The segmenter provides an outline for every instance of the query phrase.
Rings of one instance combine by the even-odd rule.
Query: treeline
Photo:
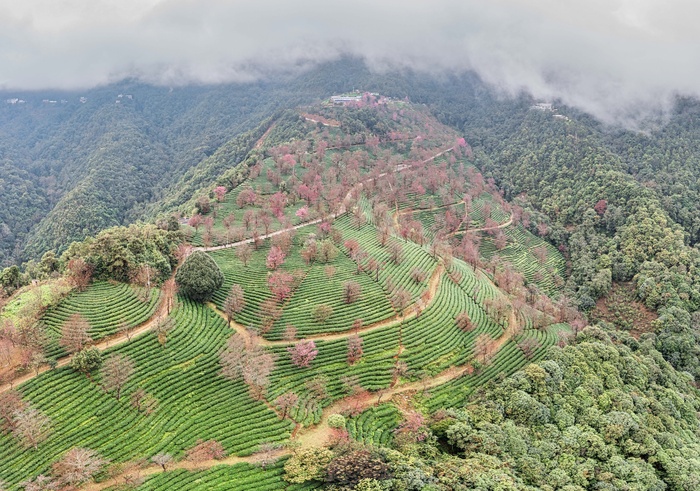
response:
[[[335,429],[329,447],[299,450],[285,465],[286,479],[294,484],[318,479],[329,483],[327,489],[348,490],[453,490],[457,489],[530,491],[539,490],[564,490],[568,491],[630,489],[683,491],[700,487],[699,394],[689,377],[675,370],[655,349],[652,340],[638,341],[623,333],[608,332],[598,327],[587,327],[567,346],[550,348],[544,360],[530,365],[508,377],[490,383],[476,390],[465,407],[441,409],[427,416],[414,406],[402,407],[401,418],[390,433],[390,444],[374,445],[360,443],[349,438],[345,419],[327,422]]]
[[[151,218],[158,212],[183,203],[205,184],[217,178],[226,165],[234,165],[245,156],[248,138],[255,140],[268,127],[267,120],[281,111],[319,100],[354,87],[361,87],[397,98],[413,96],[422,101],[437,103],[436,113],[443,114],[460,94],[469,94],[464,104],[472,104],[477,98],[469,85],[476,81],[439,83],[426,76],[370,73],[360,60],[343,59],[297,75],[273,78],[265,82],[204,87],[187,87],[169,90],[128,81],[83,92],[6,94],[7,98],[21,95],[27,105],[0,105],[0,158],[11,166],[4,176],[20,176],[10,183],[4,182],[3,202],[13,205],[0,215],[0,228],[9,227],[13,233],[0,233],[0,266],[38,257],[47,249],[62,249],[73,240],[81,240],[106,227],[131,223],[139,219]],[[386,123],[376,118],[373,112],[362,109],[344,114],[341,122],[346,130],[355,134],[366,132],[382,136],[387,130]],[[41,99],[66,100],[67,104],[47,105]],[[83,105],[77,101],[82,95],[88,99]]]
[[[11,266],[0,271],[0,298],[6,297],[33,280],[42,280],[65,275],[79,288],[84,288],[92,279],[109,280],[155,285],[170,277],[179,259],[178,247],[183,240],[177,218],[171,215],[158,221],[158,225],[137,223],[126,227],[115,227],[104,230],[93,237],[89,237],[81,242],[73,242],[59,257],[52,251],[46,252],[39,261],[31,260],[24,264],[22,270],[17,266]]]
[[[513,199],[531,213],[531,230],[544,236],[568,255],[570,274],[564,293],[582,310],[587,312],[594,307],[597,299],[609,292],[614,282],[632,282],[637,296],[646,306],[661,314],[656,322],[657,346],[677,368],[700,376],[698,323],[692,321],[692,314],[700,309],[700,283],[696,273],[700,267],[700,253],[691,243],[692,234],[672,219],[654,187],[639,182],[630,172],[626,157],[615,152],[610,143],[612,136],[596,123],[571,113],[571,119],[555,118],[552,113],[523,108],[515,111],[510,124],[497,124],[489,128],[495,138],[483,136],[489,130],[476,120],[465,123],[465,135],[476,134],[470,142],[475,149],[476,163],[487,176],[492,176],[503,190],[507,199]]]

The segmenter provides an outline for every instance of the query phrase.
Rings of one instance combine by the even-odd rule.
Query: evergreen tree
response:
[[[178,270],[175,277],[180,293],[193,300],[201,302],[205,302],[209,300],[215,291],[222,286],[224,279],[222,271],[206,252],[196,251],[189,256]]]

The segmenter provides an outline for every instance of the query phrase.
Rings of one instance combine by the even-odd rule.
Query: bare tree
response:
[[[276,451],[280,448],[280,444],[270,442],[266,442],[261,444],[257,453],[256,454],[256,463],[264,469],[268,466],[275,462],[276,458]]]
[[[239,284],[233,284],[229,293],[229,294],[225,300],[223,307],[224,307],[224,311],[227,317],[228,323],[231,323],[234,314],[240,313],[245,307],[244,291]]]
[[[134,373],[134,363],[129,357],[120,353],[116,353],[109,356],[102,365],[101,372],[104,390],[108,392],[113,390],[117,400],[120,400],[121,391],[123,387]]]
[[[135,267],[134,267],[130,273],[130,278],[131,282],[135,284],[143,287],[150,288],[153,282],[158,276],[158,271],[154,268],[148,264],[143,263]]]
[[[60,484],[49,477],[42,474],[33,479],[26,480],[18,484],[21,487],[26,491],[53,491],[59,489]]]
[[[35,375],[39,375],[41,367],[47,365],[50,361],[45,355],[42,351],[32,350],[31,353],[28,366],[34,371]]]
[[[248,344],[242,336],[234,335],[229,338],[226,349],[220,355],[223,376],[232,380],[243,379],[256,397],[261,397],[269,381],[269,376],[274,368],[274,355],[267,352],[259,346],[253,343]]]
[[[23,411],[27,408],[27,403],[23,401],[20,394],[14,390],[10,390],[0,394],[0,423],[2,426],[2,430],[6,432],[12,432],[16,425],[14,417],[15,413]]]
[[[401,261],[403,256],[403,247],[401,243],[396,241],[389,242],[389,253],[390,259],[393,263],[398,265]]]
[[[358,300],[361,296],[361,286],[358,282],[354,281],[346,281],[343,285],[343,293],[345,300],[347,304],[353,303]]]
[[[252,256],[253,252],[249,244],[243,244],[238,246],[236,250],[236,255],[239,260],[243,263],[244,267],[246,267]]]
[[[247,360],[243,368],[243,380],[250,388],[254,397],[261,399],[264,393],[265,389],[269,383],[269,376],[274,368],[275,362],[275,358],[273,354],[269,353],[258,347],[256,347],[249,355]]]
[[[132,394],[130,399],[131,405],[135,408],[140,412],[143,411],[147,414],[149,414],[153,412],[157,406],[158,402],[155,397],[145,391],[141,387]]]
[[[167,470],[167,466],[173,461],[173,457],[169,454],[165,453],[159,453],[151,458],[151,461],[157,465],[161,466],[164,472]]]
[[[491,349],[492,339],[488,334],[484,333],[478,335],[475,340],[474,353],[477,359],[481,358],[481,363],[486,363],[490,354]]]
[[[87,320],[80,314],[77,313],[71,315],[66,321],[62,327],[61,336],[59,343],[62,346],[71,354],[82,350],[92,339],[88,333],[90,326]]]
[[[426,280],[427,276],[428,276],[426,272],[423,270],[419,268],[413,268],[411,272],[410,273],[411,279],[416,283],[421,283]]]
[[[291,325],[287,325],[284,332],[283,337],[284,341],[290,341],[290,342],[295,340],[297,336],[297,330],[295,326]]]
[[[531,337],[527,337],[522,339],[522,340],[518,342],[518,347],[526,358],[529,359],[532,357],[536,349],[540,346],[539,342],[535,338]]]
[[[328,398],[328,380],[323,376],[317,376],[311,379],[310,379],[305,382],[305,387],[313,396],[317,402]]]
[[[82,259],[78,257],[70,260],[66,267],[69,278],[75,287],[80,291],[85,290],[91,281],[93,272],[93,267]]]
[[[404,311],[411,301],[411,296],[409,292],[403,289],[398,289],[393,292],[391,298],[391,302],[397,312],[398,313],[403,316],[404,315]]]
[[[236,380],[242,377],[243,366],[246,361],[247,355],[247,347],[245,339],[241,335],[235,334],[228,339],[226,349],[220,354],[220,362],[222,366],[222,375],[227,378],[234,380]]]
[[[359,335],[355,334],[348,338],[347,359],[348,364],[352,365],[356,362],[362,357],[363,353],[363,339]]]
[[[297,406],[299,397],[293,392],[289,392],[278,397],[275,401],[275,405],[282,413],[281,417],[282,419],[286,418],[290,410]]]
[[[178,289],[177,284],[174,278],[170,278],[163,283],[162,292],[165,297],[166,305],[166,313],[169,315],[176,306],[176,296]]]
[[[344,393],[351,395],[356,395],[363,391],[362,390],[359,377],[356,375],[344,375],[340,377],[341,387]]]
[[[14,413],[14,423],[13,434],[19,441],[23,445],[28,448],[30,447],[37,449],[39,444],[46,439],[51,431],[51,421],[44,413],[39,410],[32,407],[28,407],[23,410],[18,411]]]
[[[468,312],[462,312],[457,315],[455,321],[457,327],[463,331],[468,332],[474,329],[474,324],[472,323]]]
[[[127,339],[129,341],[130,341],[133,334],[131,328],[131,327],[125,320],[121,320],[118,325],[117,330],[117,331],[120,335],[124,335]]]
[[[405,377],[409,372],[408,364],[404,361],[397,359],[397,360],[392,370],[392,377],[393,379],[392,386],[395,385],[400,377]]]
[[[167,341],[167,336],[170,331],[175,327],[175,323],[174,319],[170,317],[160,318],[156,323],[150,330],[156,335],[159,342],[163,347]]]
[[[53,474],[61,484],[68,486],[74,487],[89,481],[94,477],[107,462],[105,459],[101,458],[97,452],[90,449],[77,447],[70,450],[57,462],[53,466]]]
[[[187,460],[196,464],[212,460],[219,460],[225,457],[225,451],[222,444],[215,440],[211,440],[203,441],[199,440],[195,446],[186,451],[186,458]]]
[[[327,304],[319,304],[313,308],[312,313],[315,320],[321,324],[323,324],[331,317],[333,313],[333,307]]]

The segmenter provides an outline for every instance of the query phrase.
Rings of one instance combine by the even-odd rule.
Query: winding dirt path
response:
[[[314,447],[323,446],[332,435],[332,429],[327,425],[328,416],[341,412],[352,404],[354,408],[366,409],[384,402],[389,402],[396,395],[412,392],[419,392],[438,386],[467,374],[472,373],[473,369],[470,364],[458,367],[452,367],[433,377],[428,381],[419,381],[402,384],[373,393],[366,392],[357,396],[351,396],[340,399],[323,409],[320,423],[315,425],[298,429],[290,441],[302,447]],[[255,463],[260,461],[262,454],[255,454],[245,457],[232,456],[219,460],[212,460],[195,463],[184,460],[172,463],[167,466],[167,471],[182,469],[193,471],[199,471],[222,465],[233,465],[243,463]],[[117,485],[124,484],[124,479],[128,474],[142,478],[148,477],[163,471],[162,467],[154,464],[150,464],[145,467],[124,472],[104,482],[98,483],[91,483],[81,488],[86,491],[100,491]],[[282,448],[265,455],[266,459],[278,459],[284,456],[293,454],[293,450],[289,448]]]
[[[324,220],[344,214],[347,210],[347,203],[351,200],[354,193],[359,191],[362,187],[363,183],[358,183],[349,190],[346,195],[337,211],[326,216],[273,232],[258,237],[261,241],[284,233],[291,230],[297,230],[304,227],[320,223]],[[201,246],[192,248],[193,251],[201,251],[208,252],[237,247],[244,244],[250,244],[254,241],[253,237],[236,242],[214,246],[205,247]],[[450,151],[454,150],[454,146],[447,149],[443,150],[429,158],[422,161],[422,164],[432,161]],[[400,164],[396,166],[395,172],[400,172],[411,167],[405,164]],[[384,177],[388,173],[383,173],[375,178],[369,180]]]
[[[440,281],[444,272],[444,267],[441,262],[434,270],[429,280],[424,299],[422,294],[415,302],[404,309],[404,315],[397,314],[391,317],[364,326],[358,330],[351,329],[346,331],[331,333],[322,333],[305,337],[302,339],[316,341],[320,340],[329,341],[345,339],[355,334],[363,334],[395,325],[418,316],[423,311],[431,305],[437,294]],[[254,336],[260,346],[285,346],[295,343],[283,340],[277,340],[271,341],[255,335],[244,325],[232,320],[230,325],[235,331],[243,336],[251,342]],[[225,320],[227,315],[214,304],[210,302],[206,305],[215,312]]]
[[[126,484],[125,479],[128,476],[138,479],[142,479],[164,471],[160,465],[150,464],[146,466],[139,468],[135,465],[133,468],[119,474],[106,481],[98,483],[93,482],[81,487],[81,491],[98,491]],[[211,460],[200,462],[193,462],[185,460],[174,462],[166,466],[167,471],[180,470],[197,471],[204,470],[221,465],[234,465],[242,463],[255,463],[260,457],[258,454],[245,457],[231,456],[218,460]],[[278,449],[267,456],[276,460],[285,455],[292,453],[287,449]]]
[[[391,401],[394,396],[409,392],[418,392],[433,388],[460,377],[473,372],[472,366],[468,364],[462,366],[450,368],[433,377],[428,381],[418,381],[402,384],[398,384],[393,387],[373,393],[366,393],[341,399],[323,409],[321,420],[319,424],[299,430],[293,441],[303,447],[324,445],[332,434],[332,430],[327,424],[328,416],[335,413],[340,413],[350,405],[364,409]]]
[[[96,348],[101,351],[123,344],[151,330],[152,327],[168,315],[167,310],[168,305],[172,305],[172,292],[169,297],[161,291],[159,304],[154,313],[149,319],[131,329],[125,333],[118,333],[91,344],[88,346]],[[33,372],[17,377],[0,387],[0,394],[5,392],[21,384],[30,380],[47,371],[52,369],[48,366],[43,366],[37,372]],[[64,367],[69,365],[72,359],[73,355],[69,355],[59,359],[56,365],[56,368]]]
[[[493,227],[485,227],[472,229],[462,230],[458,230],[447,235],[452,236],[462,234],[476,232],[489,231],[498,229],[502,229],[512,225],[513,221],[513,216],[511,215],[507,221],[503,223]]]

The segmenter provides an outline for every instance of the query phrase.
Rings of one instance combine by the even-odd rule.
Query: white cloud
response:
[[[297,64],[329,60],[346,53],[361,56],[375,69],[409,67],[433,72],[475,70],[487,81],[512,94],[524,89],[541,98],[559,97],[608,121],[623,119],[642,110],[664,108],[674,93],[697,95],[700,89],[700,35],[694,23],[700,16],[700,2],[693,0],[449,0],[414,1],[406,0],[255,0],[24,0],[18,1],[0,0],[0,88],[86,87],[132,76],[163,84],[212,83],[250,79],[269,69],[284,69]]]

